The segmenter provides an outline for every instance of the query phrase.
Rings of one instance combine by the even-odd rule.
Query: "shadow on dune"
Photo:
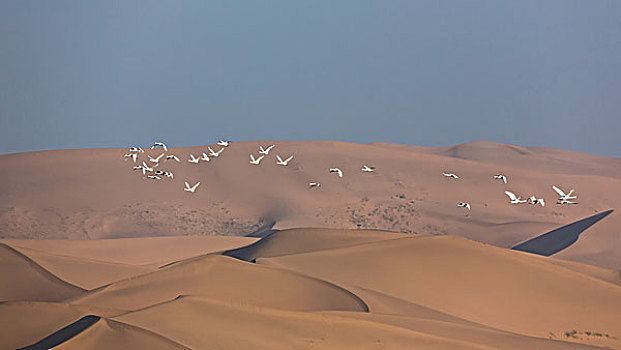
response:
[[[253,232],[244,236],[246,237],[263,238],[270,235],[275,232],[280,231],[273,228],[276,223],[275,221],[272,221]]]
[[[550,256],[572,245],[578,239],[580,234],[605,217],[615,210],[608,210],[555,229],[512,247],[511,249],[522,251],[545,256]]]
[[[18,349],[19,350],[45,350],[53,348],[60,344],[65,342],[87,329],[95,323],[100,320],[100,316],[87,315],[75,322],[42,339],[36,343],[29,346]]]

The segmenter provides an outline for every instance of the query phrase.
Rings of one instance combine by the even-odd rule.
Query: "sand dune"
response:
[[[437,237],[418,237],[395,239],[330,250],[270,258],[258,258],[257,263],[288,268],[332,282],[343,287],[356,286],[380,292],[467,320],[512,332],[538,337],[546,337],[573,330],[596,331],[619,337],[617,325],[621,324],[621,317],[617,311],[621,306],[621,288],[617,285],[587,276],[550,263],[541,257],[489,246],[452,236]],[[610,338],[610,343],[620,347],[619,340]]]
[[[103,316],[113,316],[120,315],[121,311],[109,309],[86,306],[72,305],[61,303],[39,302],[4,302],[0,304],[0,318],[2,326],[0,329],[0,348],[5,349],[15,349],[28,346],[37,342],[67,325],[74,322],[87,315],[92,314]]]
[[[377,229],[407,233],[454,234],[499,246],[508,247],[600,211],[618,207],[621,188],[621,160],[546,148],[514,146],[490,143],[476,143],[440,148],[379,144],[366,145],[338,142],[265,142],[234,142],[220,157],[207,164],[192,165],[184,161],[190,153],[199,154],[207,147],[174,148],[169,151],[184,159],[183,163],[167,162],[160,167],[175,172],[174,180],[147,181],[131,170],[132,162],[122,160],[123,149],[105,149],[37,152],[0,156],[0,175],[4,180],[0,185],[0,234],[7,238],[97,238],[200,234],[245,235],[275,223],[275,228],[317,227]],[[567,251],[557,254],[562,258],[617,269],[621,268],[621,242],[615,238],[621,215],[614,213],[587,231]],[[288,167],[276,166],[272,153],[258,166],[248,165],[248,154],[257,152],[258,144],[276,143],[273,154],[294,154],[295,158]],[[504,192],[506,188],[526,197],[532,194],[544,197],[549,204],[545,207],[508,205]],[[577,206],[553,206],[556,195],[551,188],[553,184],[566,188],[575,188],[580,202]],[[206,185],[193,195],[182,191],[184,180],[199,181]],[[491,177],[499,171],[509,176],[509,184],[505,185]],[[326,170],[338,165],[346,174],[341,180]],[[450,181],[440,175],[443,170],[460,174],[460,180]],[[362,164],[376,166],[376,173],[364,173],[359,170]],[[466,212],[455,204],[462,201],[470,202],[473,211]],[[309,181],[320,181],[324,186],[311,190],[307,189]],[[146,150],[153,156],[160,150]]]
[[[325,282],[284,270],[243,262],[230,257],[214,255],[203,257],[168,267],[161,270],[118,282],[70,301],[74,304],[98,306],[128,310],[135,310],[172,299],[183,294],[198,295],[228,301],[236,301],[260,306],[300,311],[319,310],[341,310],[364,311],[368,308],[362,301],[349,291]]]
[[[164,162],[159,169],[173,171],[175,179],[145,180],[122,156],[124,149],[104,149],[47,151],[0,156],[0,276],[0,348],[109,349],[281,349],[304,348],[341,349],[572,349],[621,348],[621,242],[618,238],[621,213],[616,210],[579,234],[559,228],[610,209],[618,209],[621,189],[621,159],[600,157],[569,151],[481,142],[438,148],[375,143],[366,145],[340,142],[264,142],[233,142],[218,159],[196,165],[185,162],[190,153],[199,155],[207,146],[171,149],[183,162]],[[546,207],[509,204],[503,190],[546,198]],[[557,206],[552,185],[575,190],[580,205]],[[257,154],[258,145],[277,144],[259,166],[248,165],[248,154]],[[521,243],[548,241],[543,250],[531,249],[549,257],[508,249]],[[286,168],[275,164],[275,154],[296,156]],[[183,181],[203,183],[194,194],[183,191]],[[345,172],[342,179],[327,171],[336,165]],[[492,178],[497,172],[509,176],[508,185]],[[372,174],[359,171],[363,163],[377,168]],[[442,177],[444,171],[458,173],[459,180]],[[470,202],[471,211],[456,207],[457,202]],[[310,181],[322,182],[320,188],[307,188]],[[244,237],[275,231],[262,238]],[[146,149],[147,154],[156,155],[162,151]]]
[[[278,232],[236,252],[258,262],[251,263],[216,254],[191,257],[151,272],[121,280],[59,303],[11,302],[0,304],[0,319],[12,321],[0,334],[0,348],[61,343],[54,349],[145,348],[191,348],[195,349],[228,348],[287,349],[298,347],[321,347],[327,349],[388,347],[398,349],[586,349],[595,346],[621,348],[618,326],[621,322],[617,310],[621,305],[621,290],[613,271],[486,245],[455,236],[415,236],[376,231],[308,229],[293,229]],[[19,248],[59,270],[85,261]],[[89,269],[66,270],[78,277]],[[91,270],[105,275],[107,270],[100,267]],[[134,242],[149,242],[151,238],[136,238]],[[6,246],[15,255],[20,253]]]
[[[171,350],[182,349],[187,350],[190,349],[162,336],[146,330],[117,321],[101,318],[80,333],[57,346],[53,349],[74,350],[90,349],[95,350],[102,349],[154,349]]]
[[[138,266],[97,261],[88,259],[55,255],[31,249],[15,247],[14,249],[26,256],[39,265],[62,280],[71,284],[87,290],[96,288],[119,280],[146,273],[155,269]]]
[[[405,234],[391,233],[380,231],[372,231],[332,229],[303,228],[301,229],[291,229],[278,231],[248,246],[227,251],[223,254],[247,261],[262,257],[272,257],[292,254],[296,254],[342,247],[376,241],[396,238],[407,237]]]
[[[118,317],[121,321],[148,329],[185,344],[194,349],[209,349],[215,347],[226,349],[282,349],[318,347],[324,349],[365,349],[386,347],[396,349],[424,348],[429,349],[489,349],[477,344],[454,340],[397,327],[323,313],[304,313],[270,309],[241,304],[194,297],[186,297]],[[153,322],[163,318],[164,322]]]
[[[256,238],[225,236],[177,236],[175,237],[153,237],[134,239],[130,238],[120,239],[86,240],[52,240],[8,239],[0,240],[0,243],[4,243],[17,248],[23,247],[57,255],[88,259],[113,263],[133,265],[161,265],[195,256],[241,247],[256,242]]]
[[[56,301],[83,294],[85,290],[64,281],[60,279],[24,255],[10,247],[4,244],[0,244],[0,276],[2,276],[2,282],[0,285],[0,301]]]

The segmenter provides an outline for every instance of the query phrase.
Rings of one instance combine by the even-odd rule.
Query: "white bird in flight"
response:
[[[186,183],[185,181],[185,186],[184,191],[185,191],[189,192],[194,193],[196,189],[200,184],[200,182],[197,182],[194,186],[190,186],[187,181]]]
[[[370,167],[366,165],[363,165],[362,169],[360,169],[364,172],[372,172],[376,169],[374,167]]]
[[[221,146],[226,147],[230,144],[231,141],[229,141],[219,140],[217,144]]]
[[[126,153],[128,154],[124,154],[124,157],[126,161],[129,158],[131,158],[135,164],[137,160],[137,153]]]
[[[164,156],[164,153],[163,153],[158,156],[159,157],[154,158],[149,155],[148,154],[149,161],[155,163],[159,163],[160,159]]]
[[[562,205],[563,204],[577,204],[579,203],[567,200],[561,200],[559,199],[556,204]]]
[[[151,149],[152,149],[156,147],[161,147],[166,151],[168,150],[166,145],[162,142],[160,142],[156,141],[151,147]]]
[[[341,169],[337,168],[330,168],[329,171],[331,173],[337,173],[340,178],[342,178],[343,177],[343,173]]]
[[[216,157],[217,157],[221,154],[224,149],[225,148],[222,148],[216,152],[211,148],[209,146],[208,149],[210,152],[209,156]]]
[[[144,150],[142,148],[138,147],[131,147],[130,149],[129,147],[129,152],[133,152],[144,153]]]
[[[510,203],[512,204],[516,204],[525,203],[527,202],[526,200],[522,200],[521,197],[516,196],[515,194],[509,191],[505,191],[505,193],[510,199]]]
[[[180,162],[180,159],[175,155],[167,155],[165,159],[166,160],[177,160],[175,161]]]
[[[309,188],[320,187],[321,187],[321,183],[317,182],[310,182],[309,184]]]
[[[498,175],[494,175],[494,179],[500,179],[505,183],[503,184],[507,184],[507,177],[505,175],[501,174],[496,174]]]
[[[206,153],[204,152],[203,151],[200,159],[201,160],[207,162],[211,161],[210,160],[210,159]]]
[[[461,202],[457,204],[457,207],[464,207],[468,209],[469,210],[471,210],[470,204],[469,203]]]
[[[453,173],[444,173],[443,171],[443,174],[442,172],[443,176],[452,178],[456,179],[460,178],[455,174]]]
[[[275,146],[276,145],[271,145],[268,147],[264,149],[263,146],[259,145],[259,153],[265,155],[269,155],[269,153]]]
[[[149,179],[161,180],[161,177],[160,177],[156,175],[147,175],[146,178]]]
[[[293,159],[294,156],[292,155],[286,159],[284,160],[278,155],[276,155],[277,159],[277,160],[276,164],[278,165],[287,166],[289,162]]]
[[[528,204],[534,205],[539,204],[543,207],[544,205],[545,207],[545,202],[543,198],[536,198],[533,194],[528,200]]]
[[[553,185],[552,187],[559,195],[559,201],[567,200],[571,199],[575,199],[578,197],[572,195],[574,191],[574,189],[572,189],[566,194],[559,188]]]
[[[191,163],[198,164],[200,162],[200,158],[196,158],[193,154],[190,154],[190,159],[187,161]]]
[[[147,171],[152,172],[155,170],[152,168],[158,167],[156,166],[160,164],[157,164],[151,168],[143,161],[142,166],[143,175],[145,175]]]
[[[255,165],[259,165],[260,161],[265,157],[265,155],[261,155],[261,156],[255,159],[253,155],[251,153],[250,155],[250,159],[249,163]]]

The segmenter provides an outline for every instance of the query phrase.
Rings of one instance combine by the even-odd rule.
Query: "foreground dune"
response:
[[[187,257],[159,268],[95,261],[82,258],[61,256],[27,248],[19,248],[23,253],[4,245],[5,255],[25,265],[54,282],[46,293],[58,293],[58,287],[73,286],[57,276],[74,281],[87,281],[90,274],[122,278],[89,291],[77,288],[76,294],[55,295],[57,302],[26,302],[16,301],[0,303],[0,319],[4,325],[0,331],[0,348],[15,349],[20,347],[66,349],[150,348],[157,349],[278,349],[307,348],[342,349],[346,348],[437,349],[572,349],[621,348],[618,311],[621,307],[621,289],[614,271],[492,246],[453,236],[414,236],[381,231],[318,229],[281,230],[245,247]],[[18,279],[24,288],[37,289],[43,278]],[[132,249],[153,243],[151,238],[134,238]],[[136,269],[128,278],[118,274],[128,267]],[[103,247],[113,247],[112,241],[104,240]]]
[[[557,336],[571,330],[597,332],[616,336],[621,319],[618,311],[621,307],[621,288],[617,285],[548,263],[545,258],[484,245],[453,236],[437,237],[418,237],[394,239],[337,249],[269,258],[258,258],[256,263],[286,268],[329,281],[345,288],[360,287],[380,292],[473,322],[508,331],[538,337]],[[610,338],[610,343],[619,346],[619,340]]]
[[[203,257],[174,265],[140,276],[117,282],[72,300],[73,304],[87,305],[129,310],[135,310],[166,301],[183,294],[199,295],[227,301],[235,301],[260,306],[300,311],[319,310],[341,310],[364,311],[368,308],[358,297],[346,290],[323,281],[311,278],[288,271],[244,262],[229,257],[214,255]]]
[[[24,255],[4,244],[0,244],[0,276],[2,276],[2,283],[0,283],[0,301],[56,301],[80,295],[86,291],[60,279]]]
[[[69,257],[61,256],[30,249],[16,247],[15,249],[63,281],[87,290],[92,289],[123,279],[142,274],[153,270],[153,268],[114,263],[104,262],[81,258]]]
[[[2,349],[15,349],[27,346],[35,343],[47,336],[87,315],[94,314],[105,316],[114,316],[119,315],[122,311],[87,306],[71,305],[63,303],[37,302],[4,302],[0,304],[0,318],[2,326],[0,329],[0,344]]]
[[[475,344],[439,337],[395,327],[324,313],[304,313],[260,308],[215,300],[186,297],[133,313],[126,314],[116,319],[163,334],[196,349],[207,349],[215,347],[226,349],[284,349],[318,347],[326,349],[359,349],[383,347],[398,349],[424,348],[429,349],[486,349]],[[164,322],[153,322],[158,319],[164,319]]]
[[[94,350],[115,349],[137,349],[170,350],[187,350],[190,349],[162,336],[146,330],[116,321],[101,318],[88,328],[72,338],[53,348],[63,350],[75,350],[90,349]]]

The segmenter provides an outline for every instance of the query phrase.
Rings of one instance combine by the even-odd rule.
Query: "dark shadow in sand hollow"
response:
[[[545,256],[550,256],[572,245],[578,239],[580,234],[605,217],[614,211],[611,209],[555,229],[512,247],[511,249],[522,251]]]
[[[29,346],[18,349],[19,350],[47,350],[67,341],[88,328],[98,321],[101,317],[92,315],[87,315],[67,326],[44,338],[36,343]]]

